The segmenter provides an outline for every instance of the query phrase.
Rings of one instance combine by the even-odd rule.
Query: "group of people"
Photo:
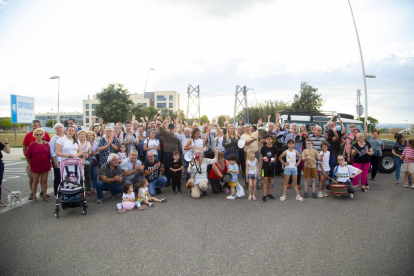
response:
[[[61,122],[54,126],[56,133],[52,138],[42,129],[39,121],[33,121],[33,131],[27,134],[23,143],[23,152],[27,161],[26,169],[31,191],[29,198],[33,204],[37,202],[37,185],[41,183],[40,197],[45,201],[52,201],[47,192],[48,173],[53,168],[55,197],[61,180],[59,164],[67,158],[78,158],[82,160],[85,178],[85,186],[88,196],[97,194],[97,204],[101,203],[106,192],[110,192],[112,199],[116,199],[117,195],[122,194],[122,203],[116,204],[120,213],[124,212],[123,204],[138,196],[136,203],[138,210],[145,210],[141,203],[152,206],[152,202],[165,202],[165,200],[154,197],[163,193],[161,188],[171,186],[173,194],[182,193],[182,180],[191,181],[192,185],[189,189],[192,198],[207,196],[208,182],[214,194],[229,193],[228,199],[235,199],[238,175],[242,176],[249,194],[246,199],[256,201],[256,189],[263,189],[262,203],[276,198],[271,194],[273,176],[284,175],[283,193],[279,200],[286,201],[286,191],[293,186],[296,194],[296,200],[304,201],[298,190],[304,188],[304,197],[322,198],[329,195],[324,191],[327,182],[331,183],[335,179],[340,183],[348,183],[351,178],[353,183],[347,187],[352,198],[356,186],[361,182],[361,191],[366,192],[369,187],[368,180],[368,171],[372,165],[371,180],[376,181],[378,163],[384,148],[384,143],[375,129],[370,135],[366,127],[363,134],[355,125],[351,125],[349,134],[340,119],[341,130],[337,130],[336,118],[333,116],[323,128],[311,123],[309,134],[305,126],[286,123],[282,126],[278,124],[278,113],[275,123],[268,121],[266,132],[263,128],[265,124],[260,119],[257,129],[239,119],[235,126],[225,121],[223,129],[214,122],[204,123],[201,132],[197,119],[191,126],[181,120],[177,112],[177,120],[167,116],[164,121],[161,115],[156,116],[151,120],[141,117],[139,122],[133,118],[123,124],[119,122],[112,127],[103,124],[103,120],[99,118],[99,125],[90,126],[89,131],[85,131],[75,125],[75,121],[70,119],[66,130]],[[407,141],[400,135],[395,135],[396,140],[392,151],[395,156],[397,185],[399,182],[401,165],[405,167],[405,188],[411,183],[414,163],[414,140]],[[0,146],[0,150],[9,151],[7,139]],[[231,176],[231,181],[223,182],[223,176],[229,172]],[[195,158],[188,160],[184,157],[190,150]],[[312,192],[308,193],[308,183],[310,177]],[[258,181],[263,178],[263,184],[258,186]],[[302,187],[301,182],[302,169],[304,179]],[[316,193],[316,184],[317,178],[319,186]],[[5,170],[2,162],[0,171]]]

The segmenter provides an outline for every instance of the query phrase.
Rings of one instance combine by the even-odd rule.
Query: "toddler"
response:
[[[148,188],[148,183],[147,179],[141,179],[139,183],[138,184],[139,189],[138,194],[138,199],[137,201],[139,204],[144,203],[148,205],[149,207],[153,207],[154,206],[153,203],[149,203],[151,202],[149,201],[162,203],[167,201],[167,199],[161,199],[161,200],[151,196],[149,193]]]
[[[239,168],[236,161],[237,161],[237,156],[234,154],[230,154],[227,159],[227,160],[229,163],[229,165],[227,170],[232,176],[231,182],[230,180],[229,183],[228,183],[231,188],[231,194],[226,198],[229,199],[233,199],[237,198],[236,193],[236,189],[238,178]]]
[[[123,193],[122,197],[123,201],[122,203],[118,203],[117,206],[118,212],[121,214],[126,212],[125,208],[124,210],[123,207],[123,203],[128,202],[134,202],[135,200],[135,195],[133,191],[133,185],[129,183],[125,184],[124,183],[123,189],[122,187]],[[141,206],[139,202],[135,202],[135,206],[137,206],[137,209],[140,210],[145,210],[146,208],[146,206]]]

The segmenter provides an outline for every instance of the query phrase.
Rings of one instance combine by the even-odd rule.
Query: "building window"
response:
[[[169,108],[173,108],[173,103],[170,102],[169,104]]]
[[[95,112],[93,110],[92,112],[92,116],[95,116]]]
[[[90,125],[86,125],[87,129],[89,126]]]
[[[143,103],[143,107],[147,107],[147,103]]]
[[[169,95],[169,101],[173,101],[173,95]]]
[[[85,104],[85,109],[89,109],[89,104]]]
[[[86,111],[86,116],[89,116],[89,111]]]
[[[157,101],[166,101],[166,96],[164,95],[158,95],[157,97]]]
[[[99,104],[92,104],[92,109],[96,109],[94,108]]]
[[[89,118],[86,118],[86,123],[89,123]]]
[[[166,108],[166,103],[157,103],[157,108]]]

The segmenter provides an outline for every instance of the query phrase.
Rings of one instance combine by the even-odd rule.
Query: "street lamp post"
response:
[[[407,133],[408,135],[408,131],[410,131],[408,123],[408,120],[405,120],[407,125],[406,135]]]
[[[60,77],[58,76],[51,76],[50,79],[58,79],[58,99],[57,114],[57,123],[59,123],[59,105],[60,91],[59,93],[60,89]]]
[[[151,70],[156,70],[154,68],[150,68],[148,71],[148,72],[145,85],[144,87],[144,91],[142,101],[142,107],[144,103],[144,99],[146,88],[147,83],[149,75],[149,74]]]
[[[376,76],[374,75],[366,75],[365,72],[364,64],[361,46],[357,29],[355,20],[352,9],[351,5],[350,0],[348,0],[349,5],[350,7],[351,13],[353,20],[357,38],[358,43],[359,47],[360,54],[362,66],[363,76],[364,83],[365,109],[365,123],[367,123],[368,119],[368,108],[367,91],[366,78],[376,78]]]

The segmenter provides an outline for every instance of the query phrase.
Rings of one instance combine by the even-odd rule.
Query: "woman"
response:
[[[238,141],[239,137],[236,132],[235,130],[235,126],[232,124],[230,124],[227,129],[227,133],[223,142],[223,145],[225,149],[224,154],[224,159],[228,159],[226,158],[231,154],[235,154],[237,158],[236,163],[238,163],[239,158],[239,154]]]
[[[160,142],[159,140],[155,138],[156,134],[156,130],[155,129],[151,129],[150,133],[148,138],[144,140],[143,147],[144,151],[146,152],[145,157],[145,162],[147,162],[147,156],[148,152],[152,152],[154,154],[155,158],[155,160],[161,161],[159,157],[158,158],[158,153],[161,149],[160,146]]]
[[[228,182],[227,184],[226,182],[222,189],[222,187],[220,183],[220,180],[227,171],[229,164],[225,159],[224,156],[222,152],[218,152],[217,158],[217,162],[212,165],[212,169],[208,175],[208,179],[211,185],[213,194],[217,194],[222,191],[228,194],[229,190],[224,186],[228,186]]]
[[[209,166],[217,162],[218,153],[218,149],[216,146],[215,151],[215,158],[213,159],[203,158],[203,149],[196,149],[194,154],[198,156],[198,158],[193,160],[189,163],[188,172],[189,174],[194,177],[194,181],[190,191],[192,197],[196,199],[200,197],[202,191],[203,196],[207,196],[207,177],[206,173],[208,164]]]
[[[348,164],[351,164],[351,145],[355,142],[352,142],[356,137],[357,134],[360,133],[359,129],[353,124],[352,124],[349,126],[350,130],[350,134],[348,134],[346,138],[345,155],[347,158]]]
[[[364,132],[366,138],[372,146],[374,154],[371,157],[371,163],[372,167],[371,172],[371,180],[376,181],[376,176],[378,168],[379,161],[382,155],[382,150],[384,150],[384,144],[383,140],[379,138],[379,131],[377,130],[373,130],[372,132],[372,136],[368,134],[367,127],[367,125],[365,125]]]
[[[121,133],[120,137],[119,138],[119,146],[124,145],[126,146],[126,152],[128,157],[131,151],[136,149],[136,146],[140,146],[139,145],[137,142],[136,136],[134,132],[132,130],[132,125],[130,121],[128,121],[125,123],[125,127],[126,131]]]
[[[194,128],[191,135],[191,138],[187,143],[184,148],[184,150],[191,150],[194,154],[197,148],[198,149],[207,150],[204,139],[201,138],[200,130],[198,128]]]
[[[145,158],[142,152],[143,150],[144,149],[140,147],[141,142],[145,139],[145,133],[144,129],[146,129],[142,126],[139,126],[138,129],[138,131],[136,135],[137,136],[136,138],[138,145],[137,147],[136,145],[136,149],[139,150],[138,156],[139,160],[143,163],[145,162]]]
[[[216,144],[220,152],[224,152],[225,149],[223,145],[224,136],[223,129],[218,129],[218,134],[216,138],[215,139]]]
[[[103,164],[107,163],[107,159],[109,155],[109,154],[118,152],[118,140],[114,137],[113,136],[114,132],[112,128],[109,127],[105,129],[105,136],[99,140],[98,148],[99,154],[99,164],[98,162],[99,169]]]
[[[358,141],[352,145],[353,167],[357,168],[362,170],[361,179],[361,191],[367,192],[366,187],[366,182],[371,162],[370,156],[374,154],[370,143],[364,141],[364,137],[365,137],[363,133],[358,133],[356,137]],[[358,186],[360,177],[358,174],[353,180],[353,185],[354,187]]]
[[[397,133],[393,136],[396,140],[397,141],[393,144],[392,151],[392,152],[394,156],[395,165],[396,169],[395,172],[396,180],[396,184],[399,185],[400,183],[400,175],[401,167],[403,163],[403,158],[402,154],[404,150],[407,145],[407,142],[403,136],[403,135]],[[410,184],[412,184],[412,180],[410,175],[408,179]]]
[[[91,146],[90,151],[91,162],[90,167],[90,172],[92,179],[92,185],[93,193],[96,193],[97,173],[98,169],[98,163],[96,157],[97,157],[99,153],[98,148],[98,141],[96,141],[96,136],[95,132],[91,131],[87,131],[87,139]],[[86,183],[87,195],[92,195],[92,193],[90,185],[90,181]]]
[[[1,187],[3,178],[4,170],[4,164],[2,160],[3,156],[1,151],[3,151],[7,153],[8,154],[10,154],[10,148],[9,143],[6,136],[4,136],[3,140],[3,144],[1,141],[0,144],[0,207],[7,207],[7,205],[3,204],[1,201],[1,195],[2,189]]]
[[[27,150],[25,155],[26,159],[30,166],[31,171],[33,176],[32,189],[33,197],[31,203],[37,203],[37,199],[36,194],[39,181],[40,180],[42,189],[44,193],[43,201],[51,202],[51,198],[46,194],[47,188],[47,184],[48,174],[51,168],[51,153],[49,144],[43,140],[44,135],[45,131],[41,128],[38,128],[32,133],[36,140],[30,144]]]
[[[246,163],[244,155],[244,147],[241,148],[237,147],[238,148],[238,152],[239,160],[238,158],[239,171],[242,175],[244,179],[245,173],[245,165]],[[243,133],[243,125],[238,125],[237,130],[237,136],[240,137]]]
[[[78,133],[78,141],[81,148],[82,154],[83,152],[82,158],[82,162],[84,165],[84,172],[85,184],[87,192],[88,195],[92,195],[92,193],[90,188],[90,184],[91,164],[91,158],[89,158],[91,155],[91,145],[89,141],[87,139],[87,134],[84,130],[80,130]]]
[[[308,132],[306,130],[306,125],[304,124],[303,123],[300,127],[299,131],[300,135],[300,136],[305,137],[305,140],[308,136]]]
[[[81,148],[76,137],[76,133],[75,126],[71,125],[67,127],[66,134],[64,137],[58,139],[56,143],[56,154],[59,158],[58,159],[58,164],[67,158],[77,158],[81,156],[82,154]]]
[[[51,151],[52,162],[54,175],[54,194],[56,197],[57,193],[58,187],[61,180],[60,170],[59,165],[58,158],[56,155],[56,149],[57,141],[61,138],[65,136],[64,131],[64,125],[61,123],[56,123],[54,127],[55,131],[56,131],[56,135],[52,137],[49,144]]]

